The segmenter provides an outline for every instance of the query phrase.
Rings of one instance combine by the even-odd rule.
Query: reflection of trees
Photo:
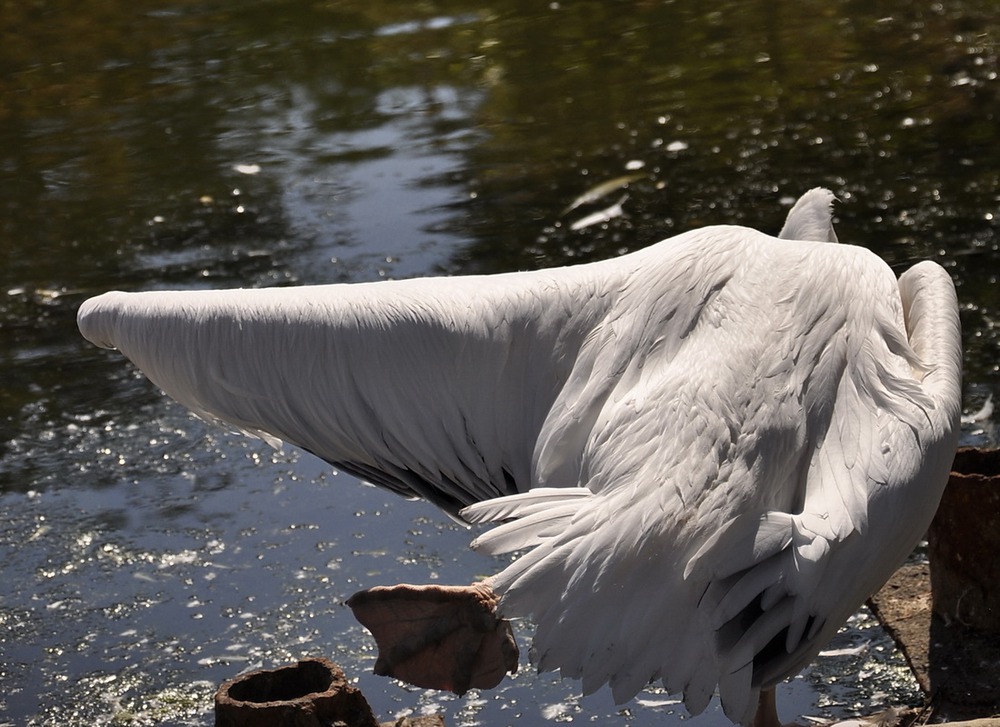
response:
[[[272,242],[286,238],[275,181],[264,174],[251,179],[232,173],[232,164],[277,151],[276,164],[295,153],[319,166],[365,152],[344,148],[341,157],[317,154],[315,148],[281,149],[283,130],[267,124],[290,110],[307,112],[302,120],[313,136],[377,127],[380,121],[379,94],[394,86],[444,83],[455,64],[420,62],[429,44],[461,48],[463,33],[406,33],[382,37],[379,29],[421,14],[399,3],[266,3],[206,5],[192,0],[139,1],[129,4],[98,0],[69,3],[57,0],[47,3],[12,3],[0,21],[0,230],[6,243],[0,250],[4,279],[11,284],[51,285],[78,278],[77,273],[133,260],[130,253],[152,251],[153,256],[206,244],[217,247],[223,258],[238,240],[257,237]],[[88,276],[97,289],[115,278],[113,270]],[[242,200],[230,200],[233,187],[242,187]],[[239,201],[250,214],[232,214]]]
[[[474,129],[444,150],[464,154],[463,182],[475,198],[456,203],[454,228],[478,241],[457,264],[478,269],[532,266],[574,257],[578,248],[599,257],[678,229],[725,219],[773,227],[781,221],[773,200],[819,182],[853,193],[859,205],[840,211],[849,228],[856,217],[884,226],[893,206],[909,209],[903,229],[919,220],[928,181],[944,195],[949,179],[969,176],[966,161],[997,153],[992,115],[995,56],[984,41],[994,25],[987,2],[939,10],[888,3],[717,2],[708,4],[618,3],[510,3],[491,13],[464,1],[406,7],[392,2],[298,4],[279,2],[210,8],[191,2],[121,4],[90,0],[63,8],[14,3],[7,15],[0,92],[2,183],[18,190],[3,197],[3,230],[8,239],[49,246],[55,267],[72,240],[75,259],[107,265],[106,246],[126,246],[155,214],[174,226],[156,245],[254,236],[257,220],[210,213],[193,202],[204,194],[223,201],[235,182],[227,166],[242,152],[280,160],[294,154],[319,168],[379,149],[282,148],[282,114],[300,110],[312,136],[375,128],[386,118],[379,99],[391,88],[421,88],[427,97],[407,143],[432,145]],[[632,158],[644,161],[652,182],[632,185],[627,217],[604,228],[570,234],[554,224],[557,211],[590,184],[618,175]],[[255,210],[269,222],[258,234],[282,238],[281,212],[264,176],[246,183]],[[456,88],[472,118],[456,118],[435,108],[435,88]],[[39,281],[61,280],[60,271],[31,269]],[[900,178],[913,178],[912,192],[898,188]]]
[[[226,111],[207,92],[217,81],[206,70],[217,49],[200,42],[219,17],[198,9],[198,3],[181,1],[166,9],[148,1],[129,4],[95,0],[80,3],[14,4],[5,9],[4,65],[9,72],[0,75],[0,183],[3,233],[11,243],[5,249],[5,278],[20,285],[63,285],[79,280],[81,270],[98,279],[93,271],[130,259],[129,252],[167,226],[175,229],[165,237],[183,239],[207,227],[217,227],[197,204],[200,195],[219,195],[232,187],[224,181],[213,143]],[[147,225],[156,215],[165,219],[158,229]],[[127,253],[122,259],[115,258],[115,250]]]
[[[995,159],[997,127],[990,112],[997,61],[992,50],[976,47],[976,38],[988,37],[995,24],[987,4],[950,6],[947,14],[891,3],[717,3],[684,10],[674,5],[640,4],[623,14],[615,4],[568,5],[545,15],[522,9],[497,21],[492,56],[500,70],[476,120],[491,133],[469,151],[468,182],[477,200],[459,206],[456,224],[473,226],[476,242],[462,266],[488,270],[574,260],[582,248],[587,257],[601,257],[674,231],[712,222],[744,222],[777,230],[783,213],[775,201],[823,183],[851,198],[839,211],[847,238],[878,246],[903,245],[900,256],[927,255],[940,245],[942,213],[964,228],[993,203],[987,195],[968,196],[964,189],[939,200],[960,177],[989,190],[996,163],[957,170],[963,147],[972,142],[979,155]],[[635,184],[627,207],[632,217],[577,233],[545,228],[564,204],[589,185],[619,175],[629,159],[642,159],[658,184]],[[978,73],[979,81],[966,88],[955,84],[955,56]],[[671,140],[688,144],[681,152],[670,151]]]

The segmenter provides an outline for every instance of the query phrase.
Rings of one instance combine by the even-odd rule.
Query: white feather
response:
[[[831,216],[831,207],[835,199],[833,193],[823,188],[814,188],[802,195],[792,207],[778,236],[780,238],[807,241],[838,242],[833,226]]]
[[[487,552],[526,551],[491,580],[507,616],[530,616],[538,623],[533,646],[539,667],[579,678],[588,692],[608,683],[616,700],[625,701],[655,677],[698,714],[717,690],[731,719],[747,723],[759,693],[807,664],[851,612],[887,578],[920,536],[936,508],[954,450],[959,416],[961,355],[957,303],[949,275],[933,262],[917,265],[896,281],[886,265],[865,249],[834,243],[828,190],[811,190],[791,209],[780,239],[741,227],[712,227],[693,231],[611,261],[538,272],[366,284],[213,292],[112,293],[87,301],[79,311],[79,327],[92,342],[121,350],[160,387],[201,416],[304,448],[353,473],[408,496],[422,496],[475,522],[509,521],[476,539]]]

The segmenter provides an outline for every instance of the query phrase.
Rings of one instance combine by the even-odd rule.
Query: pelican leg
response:
[[[509,622],[498,617],[496,611],[497,596],[486,581],[467,586],[401,585],[374,588],[356,593],[347,602],[358,621],[370,631],[376,640],[379,652],[374,669],[376,674],[400,679],[418,687],[446,690],[462,695],[470,688],[491,688],[497,685],[507,673],[517,670],[518,651]]]
[[[782,727],[782,726],[777,714],[776,705],[775,688],[771,688],[761,690],[759,698],[757,710],[751,727]]]

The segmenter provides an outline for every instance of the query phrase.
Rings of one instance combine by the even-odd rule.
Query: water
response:
[[[471,534],[426,505],[398,500],[301,455],[206,427],[164,398],[114,354],[85,345],[74,328],[79,302],[103,290],[284,285],[532,268],[609,257],[702,224],[736,222],[776,232],[793,197],[820,183],[836,191],[840,239],[872,248],[900,269],[915,259],[935,258],[953,273],[963,308],[967,410],[977,409],[998,384],[998,83],[996,2],[916,4],[900,2],[509,3],[211,2],[139,0],[127,3],[41,1],[6,5],[0,21],[0,567],[0,725],[209,724],[213,687],[246,668],[324,654],[343,664],[383,719],[405,712],[442,711],[450,724],[677,723],[684,709],[653,689],[621,708],[602,695],[580,699],[575,683],[523,669],[499,689],[458,698],[417,691],[371,675],[374,647],[342,602],[358,588],[397,581],[463,583],[498,569],[500,564],[466,550]],[[881,631],[862,612],[831,648],[862,647],[857,655],[826,656],[779,692],[782,716],[853,714],[920,699]],[[626,174],[629,186],[564,212],[581,193]],[[622,215],[582,227],[580,222],[620,200]],[[993,421],[967,430],[970,444],[991,441]],[[715,704],[698,724],[726,725]]]

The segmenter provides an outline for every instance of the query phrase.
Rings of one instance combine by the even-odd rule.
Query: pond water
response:
[[[416,690],[372,675],[373,644],[342,602],[358,588],[400,581],[462,583],[497,570],[500,564],[466,549],[472,534],[427,505],[396,499],[311,459],[208,427],[166,399],[117,355],[88,346],[75,331],[75,310],[85,297],[111,289],[250,287],[526,269],[610,257],[703,224],[740,223],[775,233],[795,196],[818,184],[834,189],[839,239],[874,249],[899,271],[915,259],[936,259],[952,272],[961,299],[966,353],[966,410],[978,409],[1000,383],[997,226],[1000,162],[997,2],[939,3],[763,0],[747,2],[469,2],[133,0],[39,0],[4,5],[0,26],[0,592],[0,725],[209,724],[214,685],[248,668],[323,654],[341,663],[383,720],[404,713],[443,712],[449,725],[540,725],[556,722],[673,724],[685,718],[682,706],[653,688],[618,708],[605,693],[581,699],[576,684],[524,668],[497,690],[459,698]],[[778,692],[782,716],[851,714],[921,699],[884,634],[862,611],[825,657]],[[995,442],[993,421],[968,427],[967,443]],[[728,725],[714,703],[701,725]],[[570,209],[574,200],[596,187],[609,193]]]

